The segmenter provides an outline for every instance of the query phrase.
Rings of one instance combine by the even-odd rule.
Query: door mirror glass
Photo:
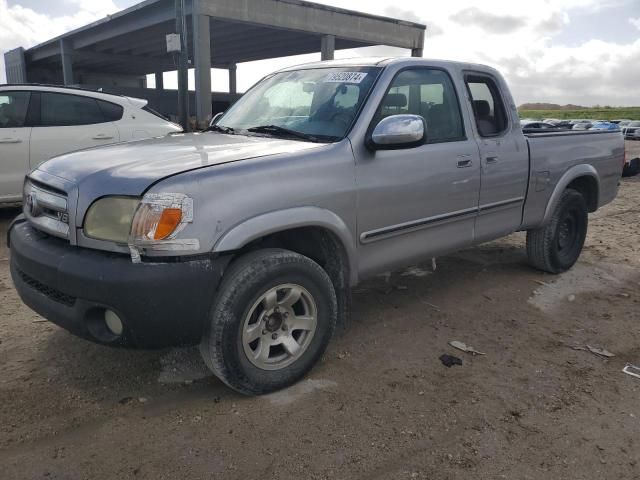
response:
[[[425,122],[423,117],[416,115],[404,114],[402,115],[394,115],[386,117],[379,122],[373,131],[369,142],[371,147],[378,150],[385,149],[390,149],[409,148],[421,145],[426,142],[427,131]]]
[[[212,118],[209,124],[210,127],[216,124],[219,119],[221,118],[224,113],[225,112],[217,112]]]

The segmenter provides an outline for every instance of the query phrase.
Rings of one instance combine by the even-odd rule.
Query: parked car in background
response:
[[[23,180],[28,172],[50,158],[77,150],[125,141],[154,137],[182,131],[182,127],[170,122],[148,108],[146,100],[74,88],[34,85],[1,85],[0,90],[0,180],[0,203],[15,202],[21,199]]]
[[[620,130],[620,127],[616,124],[611,122],[605,121],[597,121],[592,124],[592,126],[590,130]]]
[[[617,119],[615,120],[610,120],[610,122],[620,126],[622,126],[626,125],[632,121],[633,120],[625,119]]]
[[[572,129],[572,125],[570,121],[568,120],[561,120],[561,121],[555,124],[557,128],[568,130]]]
[[[523,129],[556,129],[556,126],[553,124],[545,121],[527,120],[522,120],[521,123]]]
[[[551,118],[548,118],[543,120],[545,123],[549,123],[555,125],[556,125],[562,121],[563,120]]]
[[[575,130],[589,130],[592,126],[594,121],[592,120],[575,120],[571,122],[572,124],[572,129]]]
[[[619,132],[522,132],[515,103],[501,74],[481,65],[404,57],[329,61],[288,68],[266,77],[249,91],[203,133],[170,136],[73,153],[50,160],[27,175],[23,214],[9,228],[11,277],[23,301],[41,315],[77,335],[99,343],[140,348],[199,344],[206,365],[225,383],[243,394],[264,394],[297,382],[321,359],[338,323],[348,317],[351,291],[362,279],[517,232],[527,231],[526,250],[531,266],[556,275],[572,267],[580,255],[587,232],[588,214],[615,199],[624,162],[624,142]],[[368,347],[386,349],[382,341]]]
[[[640,121],[630,121],[627,125],[623,127],[623,132],[625,139],[630,140],[640,140]]]

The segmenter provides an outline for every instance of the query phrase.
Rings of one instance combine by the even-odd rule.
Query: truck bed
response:
[[[543,220],[553,193],[562,183],[563,177],[571,170],[582,170],[586,174],[594,169],[600,179],[599,192],[596,209],[613,200],[616,196],[624,160],[624,140],[620,131],[570,131],[562,130],[540,133],[525,129],[524,133],[527,139],[530,157],[530,174],[528,191],[523,218],[523,229],[539,225]]]

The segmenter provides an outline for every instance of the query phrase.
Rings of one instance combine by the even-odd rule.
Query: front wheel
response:
[[[216,299],[201,346],[202,357],[215,375],[232,388],[241,393],[251,395],[265,394],[291,385],[299,380],[317,363],[327,346],[335,328],[338,310],[336,296],[332,283],[326,272],[311,259],[288,250],[266,249],[249,253],[235,261],[226,272]]]
[[[534,267],[549,273],[558,274],[570,269],[578,260],[585,242],[588,224],[588,209],[583,195],[578,191],[568,188],[561,196],[550,221],[546,226],[536,229],[527,231],[527,253],[530,264]]]

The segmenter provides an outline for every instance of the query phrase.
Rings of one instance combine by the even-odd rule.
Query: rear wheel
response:
[[[337,301],[332,283],[326,272],[316,263],[307,257],[286,250],[268,249],[250,253],[234,262],[225,275],[215,302],[201,348],[203,358],[214,374],[232,388],[242,393],[252,395],[268,393],[291,385],[304,376],[317,362],[326,348],[335,328],[337,316]]]
[[[550,221],[546,226],[536,229],[527,231],[527,253],[530,264],[536,268],[554,274],[564,272],[573,266],[579,257],[583,247],[586,236],[588,224],[588,211],[585,199],[581,193],[572,189],[567,189],[562,195]]]

